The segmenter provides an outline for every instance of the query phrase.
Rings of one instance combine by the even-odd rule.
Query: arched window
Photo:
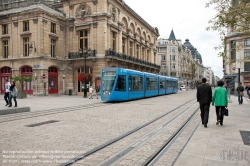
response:
[[[24,82],[23,85],[23,91],[24,91],[28,94],[33,94],[33,89],[32,82]],[[28,66],[23,66],[21,69],[21,76],[32,76],[32,67]]]

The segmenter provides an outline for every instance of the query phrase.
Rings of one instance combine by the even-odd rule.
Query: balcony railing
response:
[[[96,50],[95,49],[93,50],[88,49],[86,53],[80,53],[79,51],[77,52],[69,52],[68,55],[68,59],[80,59],[85,57],[86,55],[86,58],[91,57],[96,57]]]
[[[125,54],[119,53],[113,50],[106,50],[105,52],[105,56],[110,56],[110,57],[125,61],[135,63],[146,66],[153,67],[159,69],[160,69],[160,66],[146,61],[130,56]]]

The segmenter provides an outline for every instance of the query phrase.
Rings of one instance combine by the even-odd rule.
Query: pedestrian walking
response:
[[[98,100],[99,92],[99,88],[100,87],[96,86],[96,96]]]
[[[200,105],[201,117],[202,123],[206,129],[207,127],[207,126],[209,114],[210,103],[212,102],[212,90],[210,85],[206,83],[206,78],[202,78],[202,83],[197,89],[197,93],[196,98],[197,96],[197,103],[198,101]]]
[[[10,87],[10,92],[9,103],[9,107],[12,107],[12,97],[15,103],[15,107],[17,107],[17,102],[16,98],[17,94],[17,89],[15,85],[15,82],[13,81]]]
[[[250,85],[249,85],[245,87],[246,90],[249,98],[250,100]]]
[[[243,87],[241,82],[240,82],[236,90],[237,90],[238,94],[238,99],[239,105],[242,104],[243,104],[243,98],[244,94],[243,90],[244,92],[244,87]]]
[[[11,85],[9,81],[8,80],[7,78],[5,81],[5,93],[4,98],[6,102],[6,105],[4,106],[8,106],[9,104],[9,89]]]
[[[92,86],[90,86],[89,91],[90,94],[89,99],[91,98],[92,99],[94,98],[92,96],[93,90]]]
[[[215,105],[216,112],[217,118],[216,126],[217,125],[220,123],[220,125],[223,125],[224,114],[223,113],[226,106],[227,108],[228,102],[228,98],[227,91],[224,87],[223,89],[223,84],[225,84],[221,81],[218,81],[217,83],[218,87],[216,89],[215,87],[214,93],[212,99],[212,103],[213,107]]]

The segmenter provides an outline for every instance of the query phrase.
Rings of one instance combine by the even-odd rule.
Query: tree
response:
[[[26,82],[31,82],[32,80],[32,76],[25,76],[17,75],[16,77],[16,75],[9,78],[13,79],[11,80],[15,82],[18,90],[17,97],[18,98],[22,98],[20,99],[24,98],[27,98],[26,92],[23,91],[23,83]]]
[[[250,0],[209,0],[207,4],[206,2],[206,7],[216,6],[214,8],[217,12],[217,13],[209,22],[209,24],[211,24],[207,29],[207,30],[211,30],[218,31],[221,37],[222,45],[215,48],[218,49],[223,49],[226,41],[224,37],[226,34],[227,29],[231,29],[231,31],[237,32],[239,36],[241,36],[243,40],[245,37],[250,35],[250,4]],[[220,52],[219,55],[224,57],[226,55],[222,52]]]
[[[9,77],[16,83],[19,91],[23,91],[23,86],[22,86],[24,82],[31,82],[32,80],[32,76],[24,76],[18,75],[16,76],[17,75]]]

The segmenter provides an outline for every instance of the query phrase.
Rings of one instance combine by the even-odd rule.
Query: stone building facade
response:
[[[161,64],[161,68],[160,73],[163,75],[170,76],[178,78],[179,82],[179,86],[182,85],[186,85],[189,87],[193,87],[195,82],[199,81],[202,78],[203,74],[203,66],[200,62],[201,57],[199,53],[199,59],[194,56],[192,51],[198,55],[198,53],[196,50],[192,50],[193,46],[187,40],[183,45],[181,40],[177,39],[176,38],[173,30],[172,30],[168,39],[164,39],[162,38],[158,39],[157,44],[158,42],[158,49],[159,63]]]
[[[248,85],[249,87],[250,83],[250,37],[248,36],[242,36],[240,33],[231,31],[229,27],[228,29],[228,33],[225,37],[225,44],[226,42],[225,51],[225,56],[223,59],[223,68],[224,76],[233,78],[233,84],[238,82],[239,79],[243,84],[244,86]],[[235,84],[235,87],[237,87],[237,84]],[[240,80],[239,78],[238,76],[240,76]]]
[[[4,79],[8,79],[13,75],[33,76],[33,81],[24,83],[23,90],[30,94],[38,95],[57,94],[68,94],[70,88],[74,94],[82,95],[83,91],[82,87],[83,82],[78,81],[78,74],[82,72],[92,74],[92,81],[87,82],[87,88],[90,85],[99,86],[101,69],[107,67],[117,67],[126,68],[153,73],[159,73],[160,69],[157,58],[156,42],[159,35],[158,29],[154,28],[150,25],[134,11],[122,0],[109,0],[105,1],[89,0],[65,0],[53,2],[44,0],[45,1],[16,1],[14,2],[10,1],[0,5],[0,54],[0,80],[1,93],[4,93]]]

